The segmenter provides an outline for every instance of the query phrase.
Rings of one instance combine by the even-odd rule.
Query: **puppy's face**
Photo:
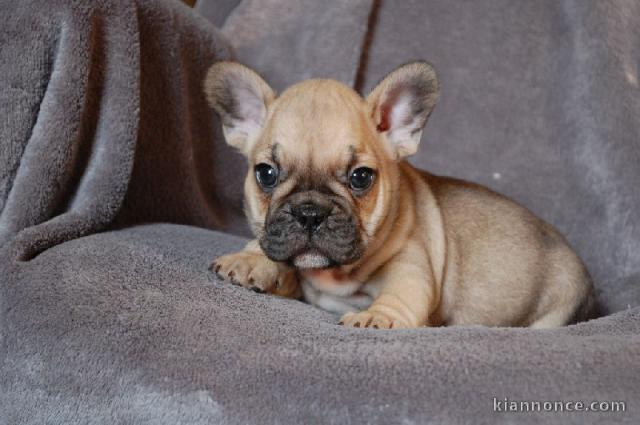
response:
[[[364,255],[383,224],[396,197],[398,174],[397,160],[417,151],[422,129],[438,98],[438,86],[434,71],[428,64],[420,62],[412,63],[399,68],[384,79],[366,100],[349,88],[333,80],[310,80],[292,86],[277,98],[271,89],[256,73],[237,63],[219,62],[210,69],[204,85],[208,100],[221,117],[226,141],[241,151],[249,159],[249,170],[245,183],[245,208],[252,227],[265,254],[274,261],[288,262],[299,268],[324,268],[354,263]]]

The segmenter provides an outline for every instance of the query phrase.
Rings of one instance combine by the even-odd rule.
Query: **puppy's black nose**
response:
[[[315,231],[326,218],[329,215],[330,209],[326,207],[320,206],[314,203],[303,203],[292,208],[292,212],[297,221],[308,231]]]

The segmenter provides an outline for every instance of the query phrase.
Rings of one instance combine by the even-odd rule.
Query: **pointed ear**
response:
[[[222,61],[213,64],[207,73],[204,83],[205,94],[210,105],[221,117],[224,135],[228,144],[238,149],[247,156],[263,128],[266,120],[268,105],[275,99],[275,93],[259,75],[248,67],[235,62]]]
[[[377,130],[386,141],[388,149],[397,160],[413,154],[417,151],[423,128],[439,97],[439,84],[435,71],[431,65],[425,62],[412,62],[398,68],[386,76],[375,88],[366,99]]]

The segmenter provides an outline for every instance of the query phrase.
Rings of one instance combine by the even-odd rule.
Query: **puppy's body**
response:
[[[432,295],[425,297],[429,300],[427,325],[445,325],[478,324],[493,326],[522,326],[547,327],[565,324],[579,314],[586,303],[592,302],[589,276],[581,262],[556,230],[513,202],[481,186],[450,178],[435,176],[416,169],[406,162],[401,165],[402,177],[413,190],[402,192],[398,217],[395,226],[399,240],[407,233],[407,246],[416,246],[418,251],[413,259],[424,280],[431,280]],[[359,274],[357,268],[349,275],[341,275],[331,271],[300,273],[305,297],[325,309],[344,314],[355,309],[367,308],[378,297],[386,279],[384,263],[368,276],[368,269]],[[348,292],[342,290],[345,281],[364,282],[362,286],[351,285],[356,291]],[[396,250],[390,250],[385,253],[393,256]],[[376,268],[371,261],[366,268]],[[427,256],[420,253],[423,248]]]
[[[592,299],[590,278],[581,262],[556,230],[513,202],[480,186],[419,171],[402,159],[416,151],[422,129],[438,97],[438,87],[434,71],[425,63],[408,64],[388,76],[365,101],[345,85],[329,80],[310,80],[291,87],[278,98],[256,74],[239,64],[214,64],[207,81],[209,100],[222,117],[227,141],[247,155],[251,166],[245,184],[246,211],[256,237],[243,252],[218,258],[213,266],[220,275],[242,285],[285,295],[297,294],[301,287],[306,299],[323,308],[344,314],[341,322],[349,326],[383,328],[449,324],[551,327],[565,324]]]

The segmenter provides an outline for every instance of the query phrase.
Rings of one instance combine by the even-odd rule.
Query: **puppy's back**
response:
[[[426,183],[434,195],[444,223],[447,247],[446,272],[443,282],[442,318],[449,324],[481,323],[489,325],[558,326],[577,319],[581,320],[593,315],[593,292],[590,277],[583,263],[564,238],[554,227],[540,219],[523,206],[483,186],[457,179],[433,175],[419,170],[420,179]],[[460,308],[460,302],[469,304],[464,308]],[[451,315],[446,314],[448,309],[457,313]]]

